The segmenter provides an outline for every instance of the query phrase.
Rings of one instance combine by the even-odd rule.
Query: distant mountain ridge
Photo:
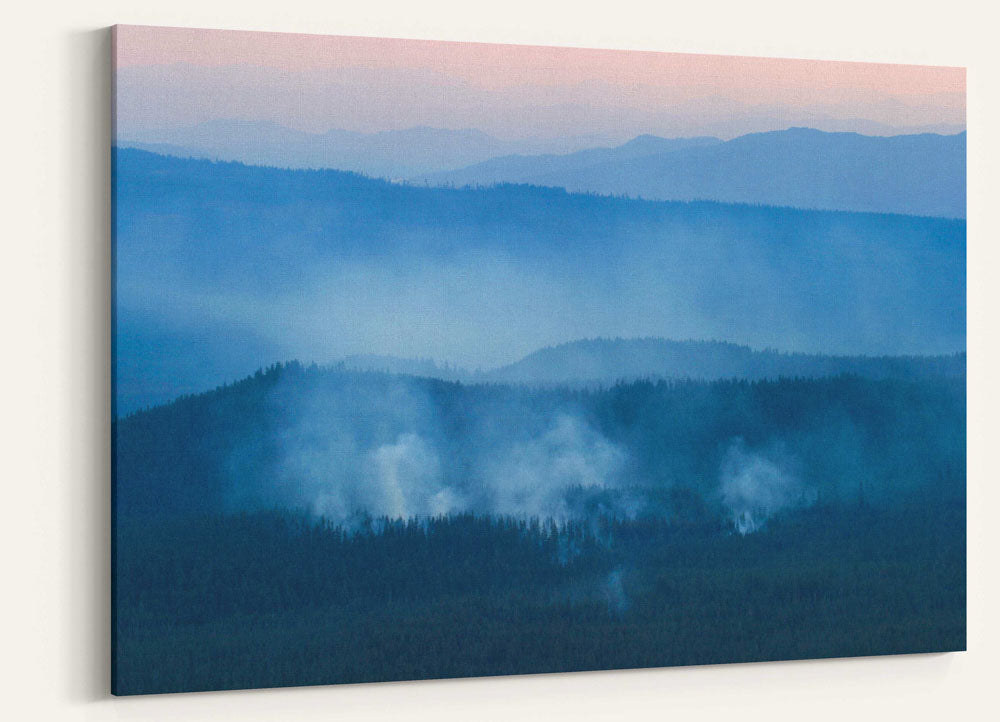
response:
[[[676,201],[704,200],[804,208],[964,218],[966,211],[966,133],[874,136],[800,128],[749,134],[725,141],[712,137],[666,138],[646,134],[615,146],[609,139],[583,136],[557,139],[502,140],[474,129],[455,130],[424,127],[367,133],[339,130],[318,134],[301,132],[272,123],[218,119],[191,127],[150,133],[141,138],[121,138],[119,145],[173,156],[238,162],[280,168],[339,169],[397,181],[446,186],[486,186],[501,183],[517,183],[564,188],[569,191]]]
[[[368,133],[335,129],[324,133],[308,133],[267,122],[219,119],[189,127],[144,133],[141,137],[120,138],[118,145],[174,156],[237,162],[283,168],[319,169],[324,168],[350,171],[387,179],[400,179],[452,169],[511,154],[567,153],[591,146],[612,143],[606,138],[589,136],[513,141],[500,139],[474,129],[457,130],[426,127],[417,127]]]
[[[659,150],[646,136],[598,154],[584,151],[560,157],[500,158],[453,171],[427,176],[420,180],[441,185],[487,185],[512,182],[564,188],[572,192],[587,192],[662,200],[706,200],[804,208],[964,218],[966,214],[966,132],[951,135],[926,134],[887,136],[867,136],[854,133],[831,133],[805,128],[793,128],[782,131],[748,134],[728,141],[711,143],[709,139],[687,139],[701,143],[673,144],[665,139]],[[648,152],[636,152],[635,142]]]
[[[965,354],[930,356],[845,356],[783,352],[769,349],[758,350],[742,345],[719,341],[679,341],[660,338],[608,339],[599,338],[574,341],[540,349],[509,365],[484,374],[491,381],[552,384],[575,382],[613,383],[641,378],[679,378],[699,380],[712,380],[734,378],[750,380],[774,379],[782,377],[813,378],[848,374],[875,379],[887,378],[908,379],[936,376],[959,376],[965,373]]]
[[[566,154],[524,155],[509,155],[491,159],[463,169],[414,177],[411,181],[435,184],[472,185],[494,182],[533,183],[540,175],[578,172],[603,163],[623,162],[657,154],[716,145],[724,141],[714,137],[666,138],[650,135],[640,135],[622,145],[609,148],[592,148]]]
[[[849,356],[787,352],[770,349],[758,349],[723,341],[675,340],[653,337],[641,338],[605,338],[583,339],[541,348],[513,363],[488,370],[470,371],[457,366],[428,359],[407,359],[381,355],[356,355],[346,357],[335,366],[346,369],[417,376],[469,383],[494,383],[551,386],[609,385],[641,379],[683,379],[709,381],[726,379],[771,380],[782,378],[818,378],[845,374],[874,379],[912,380],[933,377],[961,377],[966,371],[966,353],[929,356]]]

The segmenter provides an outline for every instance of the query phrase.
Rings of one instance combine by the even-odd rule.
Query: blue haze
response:
[[[587,337],[718,339],[761,348],[824,354],[951,354],[965,349],[965,222],[961,220],[709,203],[655,202],[575,194],[552,188],[507,185],[489,189],[422,188],[389,183],[339,171],[284,170],[168,157],[122,148],[115,153],[116,307],[116,374],[119,413],[231,381],[275,360],[297,358],[326,364],[359,353],[431,359],[483,371],[511,364],[541,348]]]

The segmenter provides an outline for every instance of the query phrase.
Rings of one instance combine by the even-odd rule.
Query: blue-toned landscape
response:
[[[780,112],[777,121],[720,80],[714,57],[548,49],[493,55],[495,46],[119,27],[116,31],[117,134],[113,157],[113,692],[130,694],[961,650],[965,648],[966,274],[964,87],[948,69],[743,59],[747,82]],[[220,37],[262,53],[259,65],[241,66],[212,45]],[[559,85],[507,85],[559,67],[545,53],[567,64]],[[299,67],[271,51],[283,43],[323,66]],[[635,88],[619,77],[618,63],[650,74]],[[290,87],[311,103],[277,100]],[[367,102],[387,115],[372,126]],[[473,129],[460,124],[491,107]]]

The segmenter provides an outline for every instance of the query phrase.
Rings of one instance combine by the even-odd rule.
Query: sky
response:
[[[645,133],[673,137],[707,135],[728,138],[751,132],[800,126],[878,134],[927,131],[958,132],[965,126],[965,70],[960,68],[511,45],[132,26],[115,27],[116,104],[117,136],[140,140],[164,130],[183,128],[214,120],[229,119],[269,122],[312,134],[338,130],[373,132],[424,126],[452,129],[473,128],[503,139],[589,136],[623,140]]]

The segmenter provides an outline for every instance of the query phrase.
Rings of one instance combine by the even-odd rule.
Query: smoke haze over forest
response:
[[[717,340],[811,354],[864,355],[952,354],[965,348],[965,222],[960,220],[698,203],[664,203],[568,194],[559,190],[521,186],[460,190],[404,187],[335,171],[290,171],[169,158],[134,150],[118,150],[116,155],[118,386],[121,411],[219,385],[277,360],[298,359],[330,364],[349,356],[369,354],[430,359],[484,372],[514,362],[544,347],[596,336]]]

